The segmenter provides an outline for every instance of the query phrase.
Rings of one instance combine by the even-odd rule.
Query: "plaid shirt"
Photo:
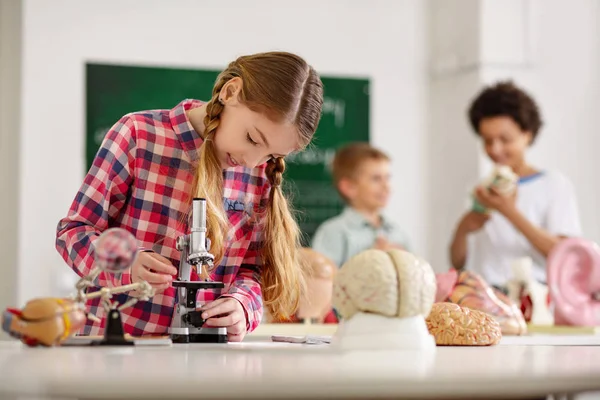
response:
[[[121,227],[132,233],[137,239],[141,248],[151,249],[169,259],[176,268],[179,264],[179,253],[176,249],[176,238],[188,232],[186,224],[180,222],[187,211],[194,170],[197,165],[202,139],[190,124],[185,111],[202,105],[198,100],[185,100],[171,110],[155,110],[128,114],[120,119],[108,132],[84,181],[71,206],[67,216],[58,223],[56,247],[69,266],[80,276],[88,275],[94,265],[93,246],[102,231],[112,227]],[[231,227],[227,240],[224,258],[212,274],[212,279],[223,282],[226,288],[198,291],[198,303],[202,304],[220,297],[232,297],[241,302],[247,318],[247,328],[249,332],[257,327],[262,317],[262,294],[260,284],[259,250],[261,246],[260,229],[253,216],[266,208],[270,187],[264,171],[266,164],[252,169],[237,167],[224,170],[224,205]],[[170,325],[175,301],[175,290],[171,287],[163,292],[124,310],[122,315],[125,332],[133,335],[166,334]],[[103,321],[99,324],[89,320],[82,333],[94,335],[102,334],[106,314],[98,299],[88,301],[89,310]],[[130,271],[117,274],[100,273],[96,289],[131,284]],[[113,296],[121,304],[129,299],[128,293]]]

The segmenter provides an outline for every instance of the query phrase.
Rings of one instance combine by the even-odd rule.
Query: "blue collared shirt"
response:
[[[340,267],[351,257],[365,250],[373,247],[378,237],[382,237],[394,244],[399,245],[409,251],[409,246],[407,235],[389,219],[383,216],[381,225],[378,227],[373,226],[362,214],[350,207],[346,207],[341,214],[326,221],[318,227],[313,238],[311,247],[316,251],[321,253],[329,258]]]

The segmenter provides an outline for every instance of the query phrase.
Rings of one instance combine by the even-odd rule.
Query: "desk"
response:
[[[269,323],[261,323],[251,335],[263,337],[269,337],[274,334],[285,335],[332,335],[337,331],[338,324],[322,324],[310,323],[306,324],[294,323],[277,324]],[[597,335],[600,341],[600,327],[580,327],[560,326],[530,325],[527,326],[528,335],[549,335],[570,336],[574,337],[579,336],[588,336]]]
[[[479,348],[469,347],[437,347],[433,353],[403,352],[359,352],[339,353],[327,345],[304,345],[261,341],[256,338],[243,343],[98,348],[94,347],[28,348],[17,342],[0,342],[0,398],[5,399],[18,395],[28,398],[95,399],[137,398],[141,399],[210,398],[377,398],[486,398],[518,398],[541,396],[550,393],[574,393],[600,389],[600,346],[535,346],[521,345],[516,338],[510,344]]]

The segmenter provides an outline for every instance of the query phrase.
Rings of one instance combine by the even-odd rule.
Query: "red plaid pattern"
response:
[[[69,266],[80,276],[88,275],[94,264],[93,255],[94,243],[103,231],[112,227],[123,227],[135,236],[141,248],[150,249],[166,257],[178,268],[180,255],[176,248],[176,238],[187,232],[187,225],[180,222],[187,211],[189,194],[202,140],[190,123],[184,111],[202,105],[198,100],[185,100],[171,110],[152,110],[125,115],[108,132],[71,206],[67,216],[58,223],[56,247]],[[260,268],[259,251],[262,239],[260,225],[253,216],[264,210],[267,204],[270,186],[265,174],[266,164],[252,169],[238,167],[224,170],[224,205],[231,225],[224,258],[212,274],[213,279],[224,283],[225,289],[203,290],[198,293],[198,305],[223,297],[232,297],[241,302],[246,314],[248,331],[255,330],[262,317],[262,294],[260,284]],[[175,301],[175,290],[170,288],[147,301],[141,301],[122,312],[125,332],[133,335],[166,334],[170,325]],[[101,319],[101,324],[89,320],[82,333],[94,335],[103,333],[106,315],[97,298],[88,302],[89,311]],[[131,284],[130,272],[118,274],[101,273],[96,282],[98,288]],[[129,294],[120,294],[113,299],[122,303],[129,299]]]

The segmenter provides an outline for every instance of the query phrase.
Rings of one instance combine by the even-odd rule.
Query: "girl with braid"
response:
[[[198,291],[198,302],[209,327],[227,327],[229,341],[240,341],[260,323],[264,305],[270,315],[285,318],[291,316],[297,307],[303,280],[298,264],[299,230],[281,190],[282,176],[285,169],[284,156],[307,147],[315,132],[320,119],[323,100],[322,82],[313,68],[297,55],[283,52],[270,52],[238,57],[218,76],[210,101],[185,100],[170,110],[154,110],[130,113],[121,118],[108,132],[66,216],[58,223],[56,247],[68,265],[80,276],[87,275],[93,266],[93,247],[100,233],[111,227],[125,228],[137,238],[141,252],[130,270],[120,274],[100,274],[95,283],[97,288],[129,284],[144,280],[150,283],[157,292],[152,298],[123,310],[123,323],[126,333],[136,336],[167,334],[174,308],[175,291],[170,282],[177,277],[179,255],[176,246],[177,237],[188,233],[188,218],[193,198],[205,198],[207,202],[207,225],[216,267],[210,272],[212,280],[224,282],[224,289]],[[83,334],[100,335],[105,322],[105,312],[96,300],[90,300],[89,308],[101,321],[88,321]],[[121,304],[136,293],[127,293],[117,299]]]

